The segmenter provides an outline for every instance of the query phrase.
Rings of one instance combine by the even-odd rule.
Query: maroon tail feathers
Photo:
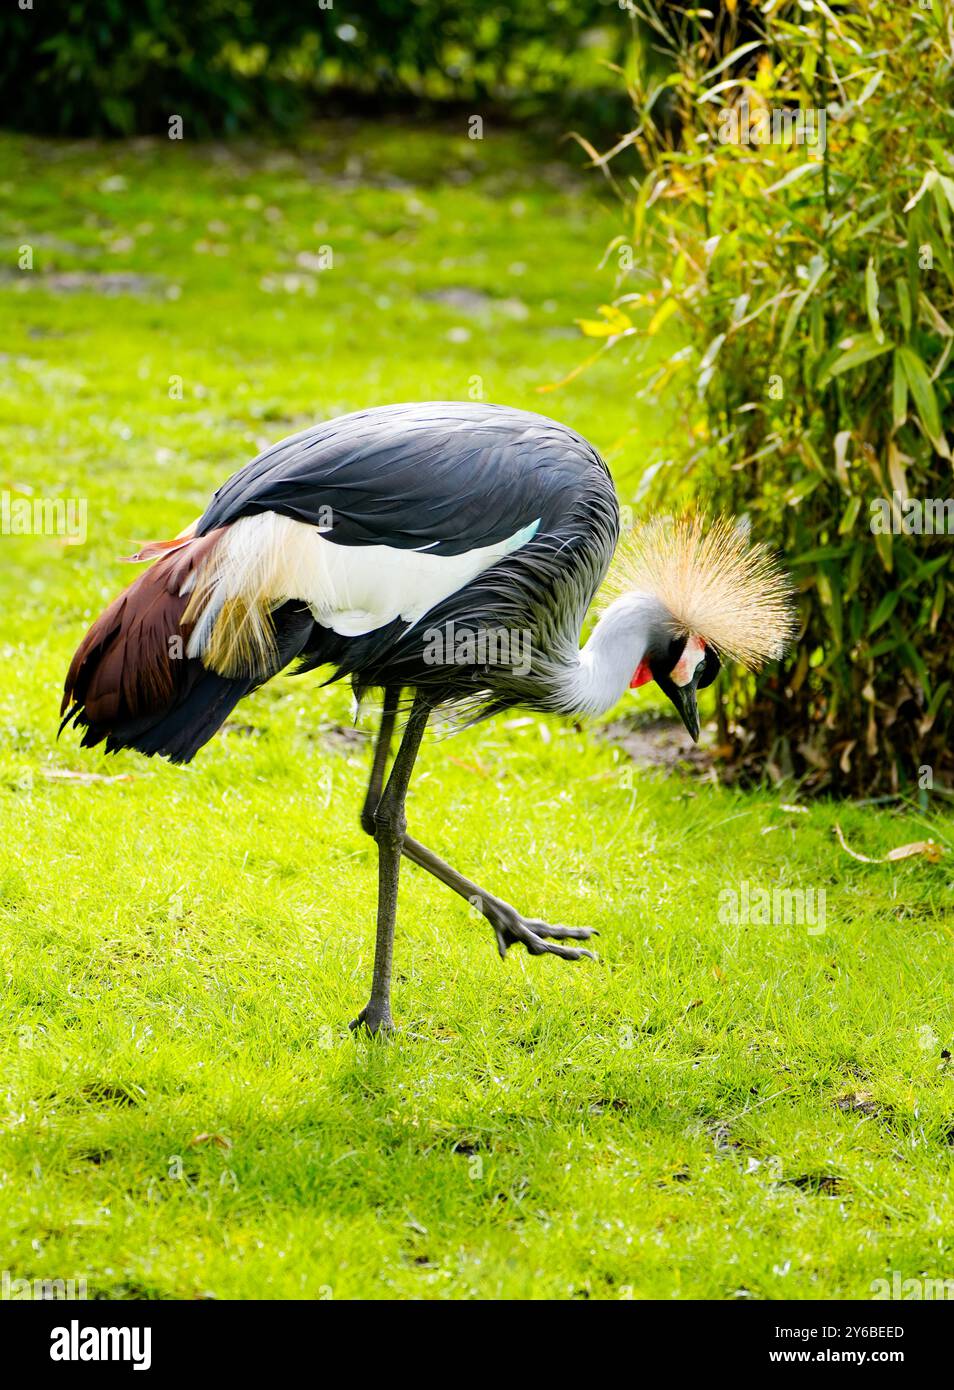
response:
[[[187,761],[211,737],[253,682],[226,680],[185,655],[190,631],[181,621],[189,598],[180,593],[188,577],[207,556],[221,535],[221,528],[202,536],[146,546],[137,558],[160,557],[111,603],[86,634],[69,667],[61,708],[61,730],[69,724],[83,728],[82,745],[93,746],[105,741],[108,753],[129,746],[148,754],[159,753],[178,761]]]

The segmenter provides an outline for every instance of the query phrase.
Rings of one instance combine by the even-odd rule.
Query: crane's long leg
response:
[[[487,918],[494,930],[500,955],[504,958],[508,947],[518,943],[523,944],[531,955],[549,953],[573,960],[592,955],[588,950],[549,943],[565,939],[585,940],[595,934],[592,929],[552,925],[538,919],[526,918],[501,898],[482,889],[425,846],[404,834],[401,853],[464,898]],[[385,768],[392,738],[400,692],[399,687],[385,690],[382,716],[374,752],[371,776],[361,816],[362,827],[370,835],[376,835],[375,812],[381,800]]]
[[[559,945],[563,939],[585,940],[596,933],[591,928],[552,925],[538,919],[525,918],[515,908],[499,897],[482,889],[421,843],[405,835],[403,849],[405,856],[464,898],[490,922],[494,930],[500,956],[504,958],[509,947],[520,942],[531,955],[550,953],[572,961],[584,957],[595,958],[588,949]]]
[[[361,814],[361,824],[366,833],[373,837],[375,833],[374,815],[381,798],[384,782],[384,777],[391,745],[400,695],[400,687],[385,688],[381,719],[374,751],[371,774]]]
[[[374,833],[378,848],[379,871],[376,940],[370,1001],[350,1026],[353,1030],[362,1025],[372,1034],[393,1029],[390,1005],[390,993],[400,864],[406,827],[405,803],[408,786],[430,711],[428,702],[419,693],[415,698],[402,740],[383,791],[374,811]],[[379,748],[383,748],[379,767],[377,748],[375,754],[375,769],[381,777],[391,730],[384,728],[390,714],[393,729],[393,710],[386,709],[382,721],[382,732],[388,735],[385,740],[379,739]]]

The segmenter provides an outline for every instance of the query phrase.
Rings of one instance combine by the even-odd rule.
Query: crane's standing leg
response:
[[[386,784],[374,811],[374,833],[378,848],[379,871],[376,940],[371,993],[369,1002],[350,1026],[353,1030],[363,1025],[372,1035],[393,1030],[390,1003],[390,993],[400,864],[406,830],[405,801],[411,775],[430,712],[430,704],[418,693]],[[375,753],[375,768],[381,747],[381,773],[387,754],[388,739],[383,741],[379,736],[379,747]],[[382,719],[382,734],[388,717],[387,709]]]
[[[399,686],[384,689],[384,694],[381,719],[374,751],[371,774],[361,813],[361,826],[367,834],[373,837],[375,833],[374,814],[381,799],[384,783],[384,777],[391,745],[401,691]]]

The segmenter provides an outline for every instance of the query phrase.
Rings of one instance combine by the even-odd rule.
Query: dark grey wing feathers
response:
[[[593,468],[607,471],[595,450],[574,431],[531,412],[474,403],[431,403],[381,407],[318,424],[267,449],[218,489],[197,527],[199,535],[243,516],[271,509],[316,526],[331,518],[330,540],[343,545],[383,545],[453,555],[498,543],[536,522],[541,533],[555,528],[592,485]]]

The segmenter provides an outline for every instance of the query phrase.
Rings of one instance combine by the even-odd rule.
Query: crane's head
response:
[[[697,634],[673,633],[662,614],[651,647],[640,662],[630,682],[630,688],[636,688],[652,680],[668,696],[694,742],[699,738],[700,726],[696,693],[713,682],[722,666],[716,650]]]
[[[714,682],[724,657],[755,670],[767,660],[781,657],[795,630],[790,583],[765,545],[750,544],[745,530],[723,517],[712,522],[699,515],[652,521],[620,545],[607,586],[614,607],[628,609],[640,625],[645,648],[629,683],[632,689],[654,680],[672,703],[694,741],[700,729],[696,693]]]

